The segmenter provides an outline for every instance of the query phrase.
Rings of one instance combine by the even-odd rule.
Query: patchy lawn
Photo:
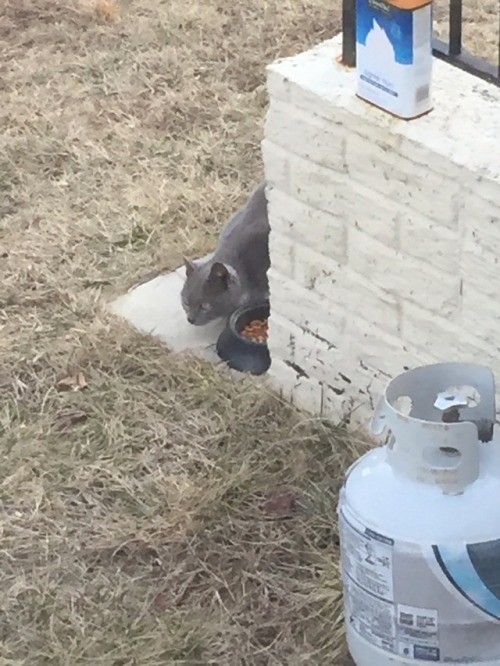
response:
[[[259,145],[266,106],[264,65],[278,56],[295,53],[339,32],[339,3],[322,0],[131,0],[117,4],[110,0],[3,0],[0,12],[0,386],[0,497],[3,509],[0,536],[0,661],[3,666],[163,666],[171,664],[233,666],[347,664],[342,625],[336,518],[337,493],[346,467],[365,447],[338,429],[301,417],[264,390],[258,380],[232,382],[198,360],[181,359],[103,313],[102,303],[150,272],[177,267],[184,253],[194,257],[210,250],[222,224],[261,175]]]
[[[498,64],[499,60],[500,5],[498,0],[463,0],[463,45],[466,50],[489,61],[494,64]],[[434,0],[434,15],[436,22],[435,26],[441,38],[447,40],[449,35],[448,24],[448,16],[449,0]]]
[[[357,446],[340,431],[309,421],[266,393],[258,381],[231,382],[200,361],[181,359],[102,313],[102,303],[151,271],[178,266],[183,252],[193,257],[208,250],[226,218],[261,175],[259,144],[266,105],[264,65],[280,54],[292,54],[338,31],[339,13],[326,2],[139,1],[122,5],[115,16],[112,2],[86,5],[53,0],[3,0],[0,21],[0,391],[1,500],[0,597],[0,660],[2,666],[215,664],[228,665],[342,663],[344,657],[336,523],[336,493]]]

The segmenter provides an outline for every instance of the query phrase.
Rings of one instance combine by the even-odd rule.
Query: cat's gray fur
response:
[[[268,242],[269,238],[269,228],[266,193],[266,184],[264,180],[256,188],[242,207],[233,215],[220,234],[218,245],[214,253],[207,258],[193,262],[185,259],[186,278],[181,294],[182,304],[190,324],[199,326],[222,317],[227,317],[241,305],[255,303],[268,298],[268,285],[267,272],[270,266]]]

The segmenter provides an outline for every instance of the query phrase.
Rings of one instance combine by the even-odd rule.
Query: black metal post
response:
[[[499,30],[498,61],[493,63],[463,50],[462,41],[463,15],[463,0],[449,0],[449,39],[447,43],[437,39],[433,39],[433,52],[435,56],[440,58],[483,79],[500,86],[500,12],[499,16]],[[356,0],[342,0],[342,28],[343,32],[342,55],[342,62],[346,67],[356,67]]]
[[[355,67],[356,63],[356,0],[342,0],[342,28],[343,32],[342,55],[342,61],[345,66],[350,67]]]
[[[445,42],[436,38],[433,39],[433,54],[437,57],[476,76],[496,85],[500,87],[500,11],[498,16],[499,22],[499,33],[498,58],[493,62],[470,52],[463,48],[462,39],[463,17],[463,4],[462,0],[449,0],[449,39]]]
[[[449,31],[450,35],[449,42],[449,51],[450,55],[460,55],[462,51],[462,0],[450,0],[449,15]]]

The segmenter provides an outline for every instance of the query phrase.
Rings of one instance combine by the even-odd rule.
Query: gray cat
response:
[[[270,266],[268,242],[269,236],[269,225],[264,181],[256,188],[247,201],[231,218],[221,233],[216,251],[207,258],[193,262],[185,259],[186,279],[181,293],[182,303],[189,323],[199,326],[221,317],[227,317],[240,306],[268,299],[268,285],[267,272]]]

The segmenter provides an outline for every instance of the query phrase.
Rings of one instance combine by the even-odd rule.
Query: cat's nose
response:
[[[188,323],[191,323],[189,324],[194,325],[195,321],[194,316],[192,315],[188,315],[187,318]]]

